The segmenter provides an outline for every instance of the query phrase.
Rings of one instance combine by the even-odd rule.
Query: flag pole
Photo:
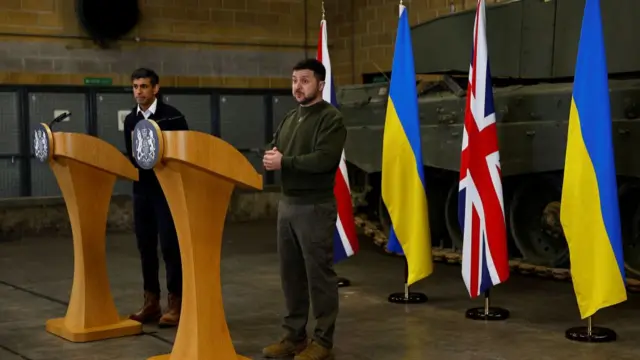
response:
[[[598,343],[611,342],[616,341],[617,335],[615,331],[611,329],[602,327],[594,327],[592,323],[592,316],[587,317],[587,326],[582,326],[569,328],[565,333],[566,338],[573,341]]]
[[[424,293],[418,292],[411,292],[408,283],[408,274],[409,276],[408,262],[405,253],[404,256],[404,292],[399,292],[393,293],[388,296],[388,301],[392,303],[405,304],[413,304],[424,303],[428,301],[428,297]],[[398,5],[403,6],[403,2],[404,1],[400,0]]]
[[[499,142],[497,136],[492,84],[486,36],[485,11],[485,0],[479,0],[476,5],[472,59],[468,79],[467,103],[464,122],[465,134],[469,133],[468,141],[462,141],[462,151],[460,171],[459,196],[460,206],[465,208],[458,215],[461,229],[464,235],[463,254],[463,274],[469,295],[474,299],[484,287],[484,306],[467,309],[465,313],[466,318],[474,320],[507,320],[511,314],[507,309],[491,306],[490,288],[507,280],[509,276],[509,270],[502,193],[502,179],[497,175],[496,183],[490,187],[482,184],[491,184],[493,179],[473,180],[475,175],[479,179],[483,178],[482,171],[474,170],[474,163],[488,173],[500,166],[499,161],[489,164],[487,159],[490,154],[499,155]],[[480,201],[470,201],[469,187],[476,188]],[[477,121],[490,119],[485,128],[491,128],[494,132],[478,129]],[[478,142],[492,143],[491,150],[478,147]],[[470,98],[474,90],[487,96],[479,99]],[[491,225],[487,223],[486,218],[501,217],[501,219]],[[473,211],[484,214],[484,219],[467,215]],[[477,115],[470,109],[479,107],[487,111]],[[478,77],[484,77],[485,83],[481,85],[474,81]],[[483,234],[471,229],[484,227]],[[486,257],[492,257],[494,261],[488,261]]]
[[[611,111],[605,43],[600,4],[600,0],[585,0],[576,60],[571,105],[569,112],[567,140],[561,200],[561,223],[571,257],[571,277],[581,317],[587,317],[587,326],[569,328],[565,333],[566,338],[574,341],[599,343],[616,341],[617,335],[612,329],[593,326],[592,316],[600,309],[627,301],[627,290],[625,286],[624,251],[621,224],[615,163],[615,147],[613,139]],[[584,206],[595,201],[600,202],[594,206]],[[607,284],[603,289],[595,284]],[[610,251],[599,251],[603,246]],[[598,139],[595,144],[589,139]]]
[[[408,283],[408,263],[405,255],[404,260],[404,275],[405,279],[404,288],[404,292],[400,293],[400,292],[389,294],[388,301],[392,303],[407,304],[411,304],[424,303],[428,301],[428,297],[424,293],[416,292],[411,292]]]
[[[347,287],[351,285],[351,283],[349,279],[338,275],[337,280],[337,284],[339,288],[343,287]],[[322,21],[326,20],[326,14],[324,1],[322,1],[321,4],[321,9]]]
[[[503,308],[490,306],[490,290],[486,290],[484,293],[484,306],[482,307],[471,308],[466,311],[465,317],[469,319],[476,320],[488,320],[492,321],[499,320],[505,320],[509,318],[510,314],[509,310]]]

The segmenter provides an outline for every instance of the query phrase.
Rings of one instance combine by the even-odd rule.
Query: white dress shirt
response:
[[[149,108],[145,111],[142,110],[138,104],[138,113],[142,113],[145,119],[148,119],[151,115],[155,113],[157,108],[157,100],[156,98]]]

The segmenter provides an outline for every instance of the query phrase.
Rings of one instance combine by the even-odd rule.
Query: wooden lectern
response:
[[[235,186],[253,189],[262,190],[262,177],[242,154],[232,146],[219,138],[205,133],[192,131],[162,131],[154,121],[144,120],[139,122],[134,130],[132,148],[136,162],[142,169],[153,169],[166,196],[175,223],[180,245],[183,273],[183,292],[181,318],[171,354],[153,357],[149,360],[232,360],[249,358],[237,355],[233,346],[224,314],[220,278],[221,244],[226,216],[231,196]]]
[[[46,321],[46,331],[73,342],[85,342],[138,334],[142,332],[142,324],[119,316],[111,293],[106,264],[106,227],[110,201],[117,177],[133,180],[138,180],[138,171],[120,151],[110,144],[96,137],[80,133],[57,132],[53,133],[47,124],[41,124],[34,130],[33,147],[35,157],[40,161],[49,164],[54,173],[64,198],[72,227],[74,255],[74,275],[69,305],[65,318],[54,319]]]

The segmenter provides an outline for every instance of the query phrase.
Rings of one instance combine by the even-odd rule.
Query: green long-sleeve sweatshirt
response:
[[[326,101],[322,101],[307,107],[299,106],[287,114],[276,131],[272,142],[268,146],[269,150],[275,147],[283,154],[281,172],[282,194],[290,201],[301,203],[310,203],[331,200],[334,196],[333,189],[336,175],[347,134],[341,113],[336,108]]]

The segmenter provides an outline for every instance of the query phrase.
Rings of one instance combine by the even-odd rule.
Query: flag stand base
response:
[[[404,271],[405,281],[405,291],[402,293],[399,292],[390,294],[387,300],[392,303],[407,304],[411,304],[424,303],[428,301],[427,295],[419,292],[410,292],[410,288],[407,283],[408,279],[408,264],[405,257]]]
[[[465,315],[467,319],[478,320],[487,320],[491,321],[504,320],[508,319],[510,315],[509,311],[505,309],[497,307],[491,307],[487,309],[483,307],[479,307],[477,308],[472,308],[467,310]]]
[[[569,328],[565,333],[565,337],[568,339],[573,341],[598,343],[611,342],[616,341],[617,335],[615,331],[611,329],[602,327],[592,327],[592,317],[588,317],[588,326],[584,326]]]
[[[509,310],[503,308],[490,306],[490,299],[489,292],[488,289],[485,293],[485,303],[484,307],[480,307],[468,309],[465,314],[466,318],[474,320],[483,320],[494,321],[505,320],[509,318],[510,314]]]
[[[405,292],[403,293],[397,292],[399,293],[393,293],[388,296],[388,301],[392,303],[407,304],[413,304],[424,303],[428,301],[428,299],[426,295],[422,293],[418,292],[410,292],[408,287],[405,283]]]
[[[350,280],[344,277],[338,277],[338,287],[349,287],[351,284]]]

